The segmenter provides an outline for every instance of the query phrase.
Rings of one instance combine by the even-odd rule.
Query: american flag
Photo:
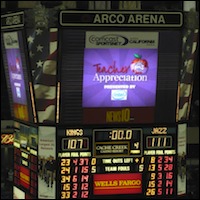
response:
[[[31,64],[33,84],[34,86],[35,101],[38,118],[39,123],[55,123],[55,117],[56,95],[56,85],[57,63],[56,59],[57,57],[57,28],[49,28],[51,29],[43,28],[35,28],[33,29],[27,29],[27,39],[29,50],[29,55]]]
[[[197,55],[196,55],[198,39],[198,34],[199,30],[197,29],[186,29],[184,33],[183,40],[182,58],[183,62],[182,67],[183,65],[182,71],[181,69],[180,88],[179,106],[178,119],[179,121],[186,120],[190,119],[189,118],[190,108],[192,95],[194,70],[195,59]]]

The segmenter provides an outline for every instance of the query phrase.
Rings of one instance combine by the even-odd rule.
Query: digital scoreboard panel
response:
[[[59,36],[61,43],[59,47],[61,53],[59,54],[60,66],[58,73],[58,80],[60,84],[58,121],[64,126],[67,124],[74,125],[81,124],[85,125],[108,124],[128,124],[132,125],[145,124],[176,123],[177,98],[177,94],[181,56],[182,32],[181,34],[182,18],[182,14],[177,12],[163,13],[152,12],[151,17],[161,15],[165,22],[160,24],[148,23],[146,20],[143,25],[142,21],[135,23],[130,19],[134,19],[133,12],[118,12],[114,11],[110,12],[102,13],[102,11],[62,11],[60,14],[60,26]],[[121,21],[109,21],[110,17],[113,19],[117,17],[125,19]],[[142,12],[137,16],[149,17],[149,13]],[[168,19],[181,19],[177,25],[174,20],[172,24]],[[165,99],[169,99],[167,107]]]
[[[168,126],[158,127],[153,126],[144,128],[139,127],[121,128],[122,127],[102,128],[65,128],[57,130],[57,158],[58,164],[57,199],[71,199],[75,198],[80,199],[84,198],[93,199],[100,199],[104,198],[109,199],[156,198],[171,198],[176,196],[177,192],[176,158],[177,150],[177,129],[175,126],[169,127]]]
[[[38,184],[38,151],[38,137],[37,128],[32,126],[31,126],[15,121],[14,124],[15,129],[14,140],[14,183],[14,188],[21,191],[25,196],[25,199],[33,199],[37,198]],[[14,197],[18,194],[14,193]]]
[[[5,70],[5,76],[7,84],[8,94],[11,107],[11,114],[15,120],[19,120],[26,123],[29,122],[33,123],[37,121],[35,111],[31,80],[31,71],[30,73],[27,57],[28,57],[25,37],[25,33],[22,29],[24,26],[24,12],[12,12],[14,13],[9,13],[1,16],[1,41],[2,58]]]

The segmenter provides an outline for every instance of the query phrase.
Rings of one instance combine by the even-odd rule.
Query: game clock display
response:
[[[142,130],[140,129],[103,129],[105,130],[99,129],[94,129],[93,132],[93,140],[94,148],[93,150],[94,156],[103,156],[101,157],[117,155],[126,156],[139,156],[141,155],[142,143]]]
[[[92,199],[113,198],[117,199],[148,198],[158,198],[175,197],[177,193],[176,157],[177,151],[176,140],[177,127],[148,127],[144,128],[138,127],[122,128],[116,127],[103,129],[101,128],[90,128],[80,127],[75,128],[58,129],[57,159],[59,168],[58,169],[57,194],[59,199],[85,198]]]

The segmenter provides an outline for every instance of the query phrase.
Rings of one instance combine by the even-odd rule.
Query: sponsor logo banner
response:
[[[94,195],[98,195],[125,194],[138,194],[142,193],[142,174],[138,173],[129,173],[127,174],[94,174]]]

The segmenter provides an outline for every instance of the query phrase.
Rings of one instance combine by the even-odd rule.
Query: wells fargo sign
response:
[[[133,174],[127,173],[129,174],[94,174],[94,194],[97,195],[116,194],[138,194],[142,193],[142,175],[139,173],[131,173]]]

